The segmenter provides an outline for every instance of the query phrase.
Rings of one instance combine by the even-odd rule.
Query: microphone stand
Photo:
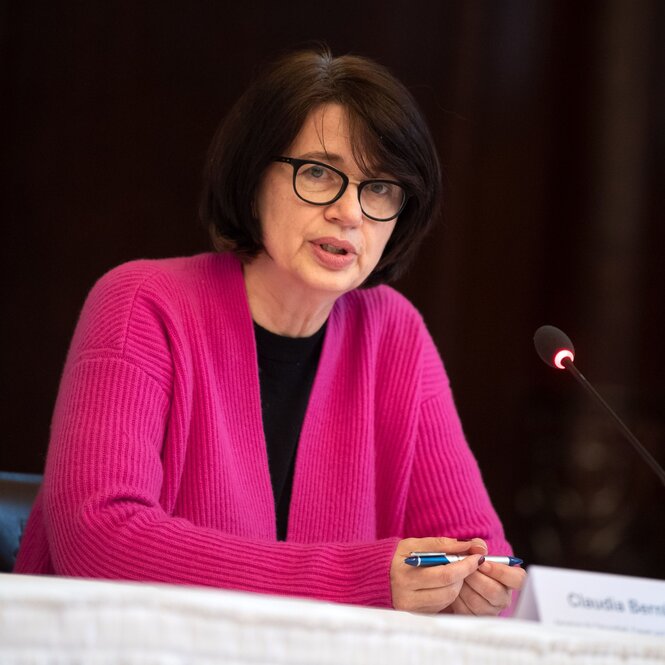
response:
[[[665,487],[665,471],[651,454],[644,446],[634,435],[584,376],[576,367],[571,359],[566,356],[561,362],[565,369],[571,373],[582,386],[604,409],[609,414],[626,438],[643,459],[652,469]]]

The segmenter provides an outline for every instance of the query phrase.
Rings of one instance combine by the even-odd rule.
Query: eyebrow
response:
[[[322,151],[313,151],[305,153],[300,158],[307,159],[315,159],[321,161],[341,163],[345,160],[339,155],[334,153],[330,153]]]
[[[344,158],[340,155],[336,153],[330,153],[323,151],[310,151],[301,155],[300,159],[312,159],[328,163],[333,163],[339,168],[344,165]],[[379,171],[379,175],[364,174],[371,179],[394,179],[394,177],[383,171]]]

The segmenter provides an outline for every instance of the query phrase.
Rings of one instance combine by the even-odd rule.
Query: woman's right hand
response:
[[[399,610],[427,613],[439,613],[452,604],[458,596],[466,578],[477,570],[482,554],[488,553],[483,540],[463,541],[447,538],[433,538],[409,538],[399,542],[391,565],[390,576],[393,607]],[[462,561],[444,566],[424,567],[414,567],[404,563],[404,559],[414,551],[425,552],[444,552],[448,554],[471,554]]]

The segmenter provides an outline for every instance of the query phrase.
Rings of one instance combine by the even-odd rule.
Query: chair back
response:
[[[29,514],[42,482],[42,475],[32,474],[5,472],[0,471],[0,572],[12,572],[14,565],[19,545]]]

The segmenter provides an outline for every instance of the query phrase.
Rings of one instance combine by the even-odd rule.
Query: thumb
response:
[[[469,552],[469,542],[446,537],[428,537],[417,539],[409,539],[409,544],[411,547],[411,551],[426,552],[440,552],[452,554],[457,554]]]

